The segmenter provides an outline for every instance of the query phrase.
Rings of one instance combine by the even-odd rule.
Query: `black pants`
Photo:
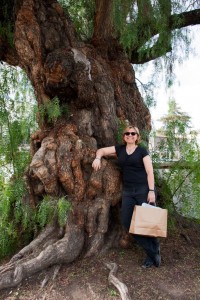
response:
[[[136,205],[142,205],[142,203],[147,203],[148,187],[147,185],[137,185],[137,186],[127,190],[123,190],[122,197],[122,224],[124,228],[128,231],[130,226],[132,216],[135,204]],[[148,237],[140,235],[134,235],[134,237],[137,242],[145,251],[148,256],[152,258],[158,253],[160,247],[158,239],[153,237]]]

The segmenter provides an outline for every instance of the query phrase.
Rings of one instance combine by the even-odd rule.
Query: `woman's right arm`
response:
[[[101,158],[104,156],[109,155],[116,154],[115,146],[110,146],[112,147],[106,147],[98,149],[96,153],[96,157],[93,162],[92,165],[92,166],[96,172],[98,170],[101,168]]]

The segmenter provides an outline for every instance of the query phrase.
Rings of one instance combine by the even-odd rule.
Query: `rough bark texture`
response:
[[[54,96],[59,98],[60,106],[68,105],[68,113],[64,114],[55,123],[49,123],[38,115],[41,130],[32,135],[31,147],[32,161],[26,174],[29,190],[30,205],[36,206],[46,194],[56,199],[64,195],[71,201],[73,208],[66,225],[61,231],[56,224],[39,235],[37,239],[23,249],[5,266],[0,269],[0,289],[16,285],[27,276],[54,264],[71,262],[81,255],[91,255],[97,253],[105,244],[109,245],[118,240],[121,234],[119,223],[119,209],[121,185],[120,175],[116,165],[115,158],[102,158],[102,169],[97,172],[93,171],[91,166],[97,147],[108,146],[116,144],[120,121],[135,124],[143,131],[148,131],[150,127],[150,114],[143,102],[135,83],[135,76],[132,66],[116,40],[112,40],[107,48],[102,49],[96,33],[94,37],[94,43],[88,44],[78,41],[72,23],[57,3],[51,0],[20,0],[16,10],[15,35],[15,46],[20,66],[25,70],[34,87],[39,106],[49,103]],[[102,16],[96,16],[96,20],[100,20]]]

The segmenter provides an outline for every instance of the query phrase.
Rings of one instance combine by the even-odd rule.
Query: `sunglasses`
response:
[[[135,132],[125,132],[124,135],[129,136],[130,135],[134,136],[138,134]]]

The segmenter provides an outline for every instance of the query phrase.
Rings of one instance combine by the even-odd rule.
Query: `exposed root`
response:
[[[58,274],[60,269],[61,265],[57,265],[53,267],[54,271],[53,272],[52,280],[54,281]],[[44,279],[41,284],[41,288],[44,288],[50,279],[51,275],[46,275]]]
[[[108,216],[110,205],[110,203],[106,200],[108,199],[96,198],[92,206],[91,204],[88,210],[88,215],[87,230],[89,234],[89,236],[93,236],[94,233],[97,232],[105,233],[107,231],[108,225],[108,220],[109,222]]]
[[[180,235],[189,243],[187,244],[192,244],[192,242],[189,236],[185,233],[181,232]]]
[[[129,295],[127,286],[116,277],[115,275],[117,271],[117,267],[116,263],[105,263],[106,267],[109,269],[110,269],[109,277],[108,278],[109,282],[113,284],[118,290],[120,294],[122,300],[131,300],[130,296]]]
[[[88,248],[88,252],[87,250],[85,257],[89,257],[93,255],[99,251],[103,245],[104,243],[104,234],[100,233],[96,233],[94,237],[93,236],[89,242]]]
[[[78,257],[82,250],[84,242],[84,235],[83,230],[73,224],[71,224],[66,227],[66,232],[63,238],[59,240],[45,249],[37,256],[28,260],[18,260],[14,262],[7,265],[0,270],[0,289],[12,287],[18,285],[24,278],[32,275],[48,267],[56,264],[69,263],[73,261]]]
[[[119,229],[119,226],[115,226],[115,227],[111,229],[111,231],[107,237],[106,236],[106,240],[101,250],[101,254],[103,254],[107,252],[107,251],[113,247],[119,247],[119,243],[122,235],[122,231],[120,227]]]
[[[107,161],[103,159],[101,169],[97,172],[93,172],[90,178],[89,186],[87,190],[87,196],[91,201],[88,206],[86,227],[89,237],[88,249],[86,255],[87,257],[92,255],[96,253],[101,249],[105,242],[105,236],[108,231],[109,222],[110,218],[109,219],[110,210],[111,206],[115,206],[120,200],[120,187],[119,176],[118,172],[111,162]],[[103,193],[101,192],[103,188]],[[112,242],[114,241],[112,238]]]
[[[52,279],[52,280],[56,280],[55,279],[57,276],[61,267],[61,265],[57,265],[56,267],[55,265],[54,273]]]
[[[49,239],[50,235],[52,235],[55,231],[56,227],[54,226],[47,226],[38,236],[37,238],[36,238],[28,245],[21,250],[15,255],[11,258],[10,262],[12,263],[18,260],[23,258],[26,254],[30,254],[31,253],[41,246],[42,242],[43,243]]]
[[[33,187],[37,196],[42,196],[45,191],[49,195],[66,193],[72,202],[73,208],[73,216],[80,227],[70,224],[66,225],[66,232],[60,232],[56,226],[48,227],[33,241],[12,258],[9,263],[4,266],[0,269],[0,289],[16,286],[26,277],[30,276],[53,265],[72,262],[79,256],[83,248],[84,240],[84,229],[88,234],[85,245],[86,256],[90,256],[95,254],[102,249],[105,242],[105,237],[108,232],[110,208],[116,205],[120,200],[120,187],[119,172],[113,164],[108,160],[102,160],[102,169],[98,172],[92,171],[91,162],[86,159],[91,150],[82,142],[77,135],[76,128],[71,128],[69,124],[60,128],[58,133],[45,137],[41,142],[41,146],[35,153],[30,166],[29,175],[32,181]],[[45,285],[49,280],[47,277],[41,285]],[[42,188],[37,188],[37,182],[39,182]],[[88,184],[84,183],[87,178]]]
[[[43,289],[47,284],[50,278],[50,276],[48,275],[46,275],[41,284],[41,289]]]
[[[111,202],[106,199],[98,198],[96,198],[94,204],[89,207],[88,211],[88,215],[87,230],[89,234],[89,241],[88,250],[86,254],[86,257],[90,256],[96,253],[100,250],[104,243],[104,236],[108,229],[110,203]]]

